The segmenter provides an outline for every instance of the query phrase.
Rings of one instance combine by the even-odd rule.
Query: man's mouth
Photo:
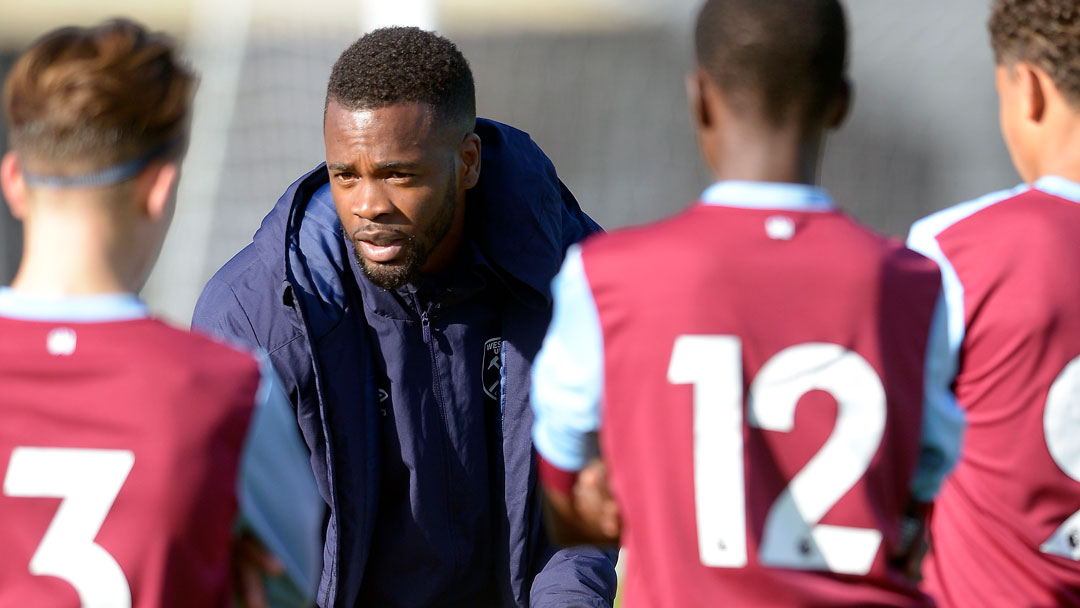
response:
[[[369,261],[381,263],[391,262],[401,254],[407,239],[403,234],[395,232],[371,232],[357,234],[354,238],[358,249],[363,258]]]

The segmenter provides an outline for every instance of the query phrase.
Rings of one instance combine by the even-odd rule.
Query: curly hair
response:
[[[765,119],[775,124],[791,116],[806,122],[819,120],[844,83],[847,37],[844,12],[838,0],[707,0],[697,18],[695,33],[696,56],[698,64],[721,89],[728,93],[737,110],[755,109]]]
[[[997,0],[994,4],[988,26],[996,62],[1002,66],[1020,61],[1028,63],[1041,69],[1050,77],[1054,84],[1073,105],[1080,106],[1080,5],[1074,0]]]
[[[194,73],[178,62],[172,41],[162,34],[148,32],[143,26],[126,19],[116,19],[94,27],[64,27],[42,36],[17,60],[6,79],[3,91],[3,114],[8,124],[11,148],[26,159],[41,162],[77,162],[92,170],[126,161],[175,142],[170,154],[181,155],[186,139],[196,79]]]
[[[466,59],[452,42],[434,33],[413,27],[390,27],[375,30],[363,36],[344,51],[332,68],[327,90],[326,104],[333,100],[350,109],[373,109],[406,102],[420,102],[430,105],[441,119],[459,124],[468,132],[475,127],[475,89],[472,72]]]

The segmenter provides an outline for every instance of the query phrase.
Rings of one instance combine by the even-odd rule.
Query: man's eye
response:
[[[401,180],[406,180],[412,178],[413,174],[401,172],[392,172],[388,175],[390,179]]]
[[[335,177],[342,182],[350,182],[355,180],[356,176],[351,173],[338,173]]]

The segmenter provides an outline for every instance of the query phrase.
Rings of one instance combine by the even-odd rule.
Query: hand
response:
[[[269,608],[264,580],[266,576],[281,577],[285,572],[284,565],[250,533],[244,532],[237,537],[233,544],[230,567],[232,583],[239,607],[246,608]]]
[[[914,502],[902,518],[900,540],[896,549],[890,556],[890,564],[899,571],[909,581],[916,584],[921,581],[921,563],[929,547],[927,535],[927,520],[932,506],[928,503]]]
[[[605,463],[601,459],[597,458],[588,463],[578,475],[573,491],[574,495],[574,506],[583,522],[611,543],[617,543],[621,534],[621,520],[618,506],[612,493],[608,482]]]

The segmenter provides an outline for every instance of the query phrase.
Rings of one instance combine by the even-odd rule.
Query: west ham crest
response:
[[[502,347],[502,339],[497,337],[490,339],[485,342],[482,375],[483,389],[485,394],[496,401],[500,401],[501,389]]]

